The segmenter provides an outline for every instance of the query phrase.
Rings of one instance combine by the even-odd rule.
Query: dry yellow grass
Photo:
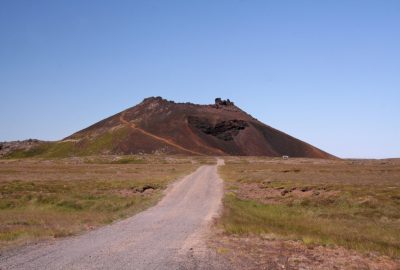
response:
[[[338,245],[361,251],[372,252],[377,252],[395,257],[400,257],[400,160],[328,160],[294,159],[284,160],[268,158],[227,158],[225,167],[221,167],[221,173],[226,182],[227,194],[224,201],[225,209],[221,222],[222,226],[228,233],[239,234],[254,233],[259,234],[272,233],[285,238],[298,239],[309,245],[319,244],[331,246]]]
[[[60,159],[49,160],[39,159],[0,160],[0,247],[26,243],[40,239],[68,236],[131,215],[152,205],[161,197],[162,191],[170,182],[191,172],[202,163],[213,161],[205,158],[154,156],[130,156],[114,157],[95,157]]]

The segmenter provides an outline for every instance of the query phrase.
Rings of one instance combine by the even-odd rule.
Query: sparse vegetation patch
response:
[[[400,254],[400,237],[398,233],[400,226],[400,203],[398,199],[400,192],[400,162],[396,160],[383,162],[379,161],[363,161],[317,160],[295,159],[284,161],[276,159],[256,158],[228,158],[225,166],[221,168],[221,174],[226,181],[227,193],[224,200],[225,208],[221,223],[225,231],[231,234],[275,234],[287,239],[301,240],[306,245],[340,246],[364,252],[376,252],[398,258]]]
[[[68,236],[131,215],[152,205],[161,198],[163,189],[173,180],[190,173],[197,167],[200,161],[184,157],[122,156],[124,157],[113,156],[101,157],[91,157],[49,160],[39,159],[0,160],[0,247],[26,243],[40,239]]]

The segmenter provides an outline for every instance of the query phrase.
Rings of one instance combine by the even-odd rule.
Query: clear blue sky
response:
[[[95,122],[136,104],[147,96],[158,96],[177,101],[188,101],[205,104],[212,103],[215,97],[229,98],[246,111],[265,123],[341,157],[363,157],[367,158],[400,157],[400,1],[379,0],[307,1],[234,1],[93,1],[78,0],[42,1],[1,0],[0,5],[0,141],[33,138],[52,140],[60,139]]]

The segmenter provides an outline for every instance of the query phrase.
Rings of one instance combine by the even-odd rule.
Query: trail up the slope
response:
[[[121,113],[120,120],[121,122],[129,127],[138,131],[145,135],[162,142],[174,147],[191,154],[198,155],[204,155],[204,154],[188,149],[172,141],[161,137],[146,131],[146,130],[143,129],[136,126],[135,124],[128,121],[124,119],[125,114],[123,113]]]

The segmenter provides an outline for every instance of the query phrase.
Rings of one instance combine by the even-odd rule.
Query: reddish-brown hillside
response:
[[[310,145],[262,123],[237,107],[232,102],[219,99],[212,105],[199,105],[188,103],[177,103],[157,97],[152,97],[135,106],[99,122],[64,139],[84,148],[87,145],[96,146],[102,153],[113,154],[162,153],[174,154],[227,155],[274,156],[287,155],[293,157],[334,158],[333,156]]]

